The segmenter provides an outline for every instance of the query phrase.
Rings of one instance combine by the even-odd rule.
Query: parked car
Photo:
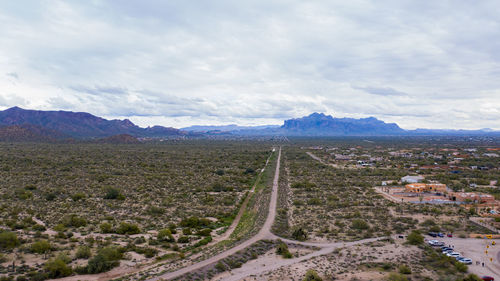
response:
[[[483,280],[486,281],[494,281],[494,278],[490,276],[484,276],[480,278]]]
[[[443,250],[442,253],[444,254],[453,253],[453,249],[445,249],[447,250]]]
[[[398,238],[403,239],[404,239],[404,235],[399,235]]]
[[[446,254],[447,256],[455,258],[456,257],[460,256],[460,253],[454,252],[450,252]]]
[[[448,232],[447,237],[452,238],[453,236],[450,232],[449,234]]]
[[[451,250],[452,252],[453,250],[453,248],[447,247],[441,247],[442,252],[447,252]]]
[[[439,247],[441,247],[445,245],[445,243],[443,242],[437,241],[439,242],[435,242],[432,246]]]
[[[460,262],[468,265],[472,264],[472,260],[469,258],[462,258],[458,260]]]
[[[437,236],[442,238],[443,236],[444,238],[444,234],[440,232],[441,233],[437,233]]]
[[[432,237],[436,237],[439,235],[435,232],[428,232],[428,235]]]
[[[432,246],[436,243],[440,242],[437,240],[430,240],[426,242],[428,243],[428,244]]]

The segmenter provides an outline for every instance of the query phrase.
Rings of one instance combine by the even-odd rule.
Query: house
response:
[[[471,192],[456,192],[451,194],[451,199],[455,201],[465,202],[484,203],[494,203],[495,199],[494,196],[487,194]]]
[[[407,176],[401,178],[401,182],[412,183],[416,183],[420,182],[425,178],[422,176],[411,176],[407,175]]]
[[[414,183],[412,184],[407,184],[405,187],[405,191],[411,193],[421,193],[425,192],[434,193],[444,194],[447,190],[447,186],[445,184],[435,183],[430,184],[418,183]]]

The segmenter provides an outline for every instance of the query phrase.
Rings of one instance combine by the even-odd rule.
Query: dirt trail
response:
[[[237,281],[249,276],[262,274],[270,271],[275,270],[281,267],[295,264],[306,260],[333,252],[335,249],[345,247],[366,243],[376,241],[385,238],[371,238],[369,239],[362,240],[351,242],[342,242],[323,244],[324,247],[322,249],[303,256],[291,259],[277,259],[273,264],[268,264],[264,267],[260,266],[257,266],[249,270],[248,268],[242,270],[236,269],[231,272],[231,276],[220,279],[218,281]],[[296,241],[292,241],[293,243],[298,244]],[[309,244],[315,244],[315,243],[306,243]],[[318,244],[316,242],[316,247]]]
[[[245,199],[241,206],[237,215],[230,226],[228,228],[224,233],[224,234],[218,237],[214,238],[214,239],[211,243],[207,244],[207,246],[214,245],[219,242],[225,240],[227,240],[236,228],[243,214],[246,209],[246,207],[250,198],[250,194],[255,192],[255,191],[258,181],[256,181],[249,192],[248,196]],[[272,154],[268,157],[264,166],[261,170],[260,175],[264,172],[268,165],[269,161],[271,157],[274,152],[274,149]]]
[[[281,146],[278,153],[277,162],[273,184],[268,215],[264,224],[260,231],[256,235],[242,243],[230,249],[208,259],[195,264],[185,267],[173,272],[166,273],[157,277],[148,280],[152,281],[159,280],[167,280],[172,279],[202,268],[205,266],[218,262],[220,260],[230,256],[241,250],[245,249],[260,240],[273,238],[275,236],[270,231],[276,215],[276,209],[278,190],[278,184],[280,167],[281,151]]]

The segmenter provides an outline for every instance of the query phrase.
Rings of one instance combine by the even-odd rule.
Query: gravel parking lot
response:
[[[490,239],[468,238],[451,238],[445,237],[443,238],[426,236],[427,240],[436,240],[444,242],[446,246],[451,245],[453,246],[455,252],[459,252],[463,256],[472,259],[473,263],[469,267],[469,271],[481,277],[485,275],[491,276],[499,280],[500,278],[500,239]],[[491,245],[494,240],[497,245]],[[485,250],[489,250],[486,255]],[[494,261],[489,261],[491,257]],[[481,265],[484,261],[484,267]],[[490,248],[486,248],[488,244]],[[475,263],[479,261],[479,265]]]

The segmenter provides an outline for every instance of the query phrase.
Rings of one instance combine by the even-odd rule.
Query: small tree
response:
[[[45,269],[48,273],[50,278],[59,278],[71,275],[73,271],[71,267],[66,264],[62,259],[58,258],[57,258],[47,262],[44,267]]]
[[[403,264],[399,266],[399,273],[404,274],[411,274],[411,270],[409,266]]]
[[[420,233],[420,232],[413,230],[407,237],[407,242],[412,245],[419,245],[423,243],[424,242],[424,238]]]
[[[296,240],[301,241],[305,241],[307,238],[307,234],[305,230],[302,228],[300,227],[296,229],[292,232],[292,237]]]
[[[322,281],[322,279],[315,270],[311,269],[310,269],[306,272],[305,279],[304,277],[303,281]]]
[[[75,257],[78,259],[86,259],[90,258],[91,254],[91,251],[90,247],[86,246],[80,246],[77,250]]]
[[[20,243],[18,239],[16,234],[13,232],[4,232],[0,233],[0,249],[5,250],[10,250],[18,246]]]
[[[40,254],[44,254],[44,258],[46,258],[46,255],[50,252],[51,248],[52,248],[50,243],[46,240],[35,241],[31,246],[31,251],[34,253]]]
[[[106,187],[106,192],[104,198],[104,199],[108,199],[113,200],[113,199],[124,200],[125,198],[120,192],[118,189],[112,187],[108,187],[107,189]]]
[[[175,240],[172,234],[170,229],[163,229],[159,231],[157,235],[157,238],[159,241],[174,242]]]
[[[111,224],[106,222],[101,224],[100,223],[100,227],[99,225],[101,232],[102,233],[111,233],[113,232],[113,228]]]
[[[277,247],[276,252],[276,253],[280,255],[284,258],[292,258],[292,254],[289,251],[287,244],[283,242],[280,242]]]
[[[116,233],[121,234],[127,234],[131,235],[140,233],[141,232],[138,226],[135,224],[124,222],[122,222],[116,231]]]
[[[350,226],[354,229],[362,230],[370,228],[369,227],[369,225],[364,220],[360,219],[354,219],[352,222],[352,226]]]

